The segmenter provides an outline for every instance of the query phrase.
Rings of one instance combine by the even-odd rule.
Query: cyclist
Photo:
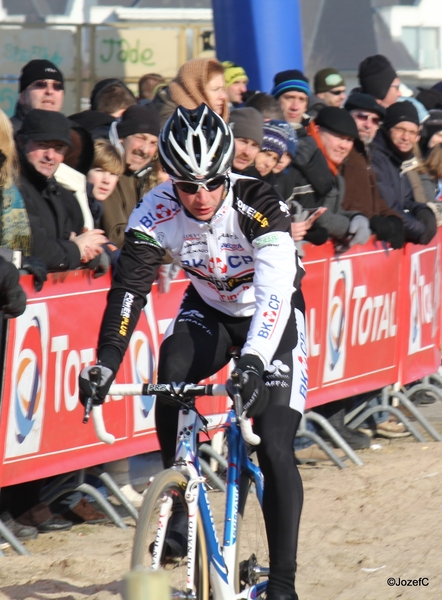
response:
[[[203,104],[192,111],[179,106],[165,125],[159,139],[160,160],[171,179],[150,191],[135,208],[130,218],[101,326],[97,352],[101,375],[95,402],[102,403],[114,378],[166,250],[180,263],[190,280],[177,316],[167,331],[160,350],[158,376],[159,382],[197,382],[217,372],[228,363],[230,347],[242,347],[237,366],[244,374],[242,394],[247,415],[254,417],[254,429],[262,438],[256,452],[265,478],[264,509],[270,556],[270,570],[267,600],[297,600],[294,584],[298,530],[303,497],[302,484],[295,462],[293,444],[303,409],[307,386],[304,323],[304,302],[299,286],[304,272],[290,234],[290,216],[286,205],[267,183],[229,172],[234,153],[234,140],[231,130],[219,116]],[[178,410],[158,397],[156,405],[156,426],[165,468],[170,467],[174,459]],[[92,367],[87,367],[79,374],[82,399],[91,395],[89,372]]]

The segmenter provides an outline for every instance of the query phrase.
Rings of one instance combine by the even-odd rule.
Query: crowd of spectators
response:
[[[130,213],[146,192],[168,178],[158,161],[157,142],[162,126],[178,105],[192,110],[204,102],[230,124],[235,140],[234,173],[266,180],[287,203],[292,216],[292,235],[300,254],[304,242],[320,245],[331,239],[338,254],[353,246],[366,243],[371,235],[395,250],[407,243],[429,244],[442,220],[442,83],[413,95],[400,80],[386,56],[369,56],[359,64],[359,86],[348,91],[343,75],[327,65],[313,77],[313,90],[306,75],[297,68],[275,73],[273,88],[267,91],[247,90],[248,78],[243,68],[232,62],[200,57],[186,62],[171,81],[154,72],[141,77],[137,96],[117,77],[98,81],[90,95],[90,109],[66,117],[63,113],[64,77],[56,65],[46,60],[33,60],[22,67],[16,111],[10,121],[0,110],[0,188],[2,203],[0,273],[0,299],[4,318],[17,317],[25,308],[25,297],[18,282],[18,271],[11,262],[14,252],[21,252],[21,268],[34,275],[35,290],[42,289],[48,272],[87,268],[98,278],[116,263]],[[43,532],[69,528],[75,519],[96,521],[105,516],[81,502],[68,501],[70,521],[55,514],[38,499],[44,482],[38,481],[1,490],[0,517],[22,541]],[[380,415],[357,432],[344,425],[345,413],[359,399],[351,397],[319,408],[353,449],[369,447],[371,436],[401,437],[408,434],[403,425],[389,415]],[[299,459],[316,460],[328,457],[314,444],[302,439],[295,452]],[[165,264],[159,273],[163,291],[177,269]]]

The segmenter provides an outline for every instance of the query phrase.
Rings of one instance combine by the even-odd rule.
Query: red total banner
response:
[[[0,487],[67,472],[113,460],[158,449],[153,412],[154,397],[108,397],[103,410],[107,428],[117,439],[112,447],[97,441],[92,424],[82,425],[83,409],[78,400],[78,374],[84,366],[94,363],[99,328],[110,283],[110,275],[94,280],[88,272],[80,271],[51,275],[40,293],[34,293],[31,275],[20,278],[28,296],[28,307],[22,316],[9,322],[4,352],[4,371],[0,425]],[[319,247],[306,245],[304,291],[306,303],[309,379],[308,408],[396,383],[408,383],[436,371],[440,363],[441,317],[440,291],[441,233],[427,246],[407,245],[404,250],[392,250],[372,238],[366,245],[356,247],[337,257],[331,242]],[[188,282],[184,277],[171,283],[170,293],[160,295],[155,284],[139,321],[116,379],[117,383],[155,381],[159,348],[164,332],[175,315]],[[210,416],[213,428],[223,422],[227,398],[203,398],[200,405],[202,412]],[[210,380],[226,381],[228,368]]]
[[[154,397],[108,397],[103,409],[106,427],[116,438],[116,442],[111,446],[99,442],[93,428],[92,420],[86,425],[82,423],[83,409],[78,399],[78,376],[83,366],[95,363],[95,351],[100,324],[110,283],[110,276],[94,280],[85,270],[50,275],[40,294],[34,293],[30,275],[21,279],[28,297],[27,309],[23,315],[9,323],[6,347],[0,428],[1,452],[0,486],[7,485],[67,472],[113,460],[158,449],[153,412]],[[187,282],[182,280],[173,283],[173,292],[159,297],[155,286],[132,337],[125,358],[116,378],[116,383],[137,382],[155,381],[159,345],[166,327],[176,313]],[[203,413],[211,416],[212,427],[221,422],[226,411],[226,398],[205,398],[201,408]],[[227,371],[219,375],[223,382],[227,376]]]

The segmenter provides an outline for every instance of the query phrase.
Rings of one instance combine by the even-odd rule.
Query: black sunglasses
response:
[[[46,89],[52,85],[53,89],[56,91],[62,91],[64,88],[63,83],[56,81],[52,80],[48,81],[44,80],[38,80],[34,82],[33,83],[34,88],[39,89]]]
[[[354,113],[354,114],[356,118],[363,122],[366,122],[371,120],[374,125],[379,125],[381,122],[381,118],[378,116],[372,115],[359,112]]]
[[[214,191],[226,183],[226,178],[223,174],[222,176],[218,176],[200,183],[195,183],[186,181],[178,180],[173,180],[174,183],[179,190],[187,194],[191,194],[192,195],[198,193],[201,187],[210,192]]]
[[[345,88],[344,90],[329,90],[329,94],[330,93],[334,95],[341,95],[346,93],[346,92]]]

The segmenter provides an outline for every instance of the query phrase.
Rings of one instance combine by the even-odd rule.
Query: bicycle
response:
[[[180,408],[177,435],[175,466],[158,474],[149,486],[139,514],[132,552],[131,569],[150,567],[152,570],[165,569],[169,571],[173,598],[199,600],[214,600],[233,600],[257,598],[266,590],[269,559],[266,533],[262,513],[263,477],[259,468],[248,455],[246,443],[257,445],[261,440],[253,433],[250,421],[242,416],[242,401],[240,391],[241,371],[233,371],[231,375],[234,389],[233,406],[228,413],[225,425],[228,455],[223,542],[221,547],[210,504],[208,490],[200,468],[197,450],[197,433],[206,429],[207,419],[199,413],[195,405],[197,397],[205,395],[228,395],[224,385],[166,384],[114,384],[108,393],[112,395],[161,395]],[[184,513],[186,520],[187,548],[185,557],[168,556],[168,523],[182,519]],[[97,433],[102,440],[111,443],[111,435],[106,432],[102,418],[101,407],[93,406],[92,413]],[[248,532],[245,526],[252,526]]]

